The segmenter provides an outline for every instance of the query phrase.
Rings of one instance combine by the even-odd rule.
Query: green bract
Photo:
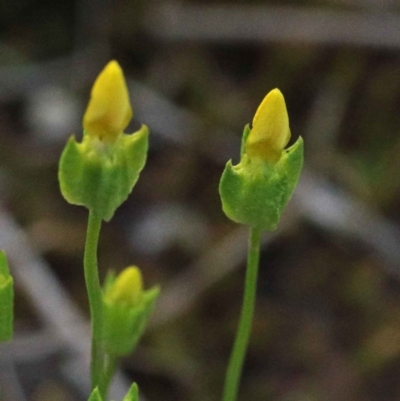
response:
[[[12,339],[13,331],[13,302],[14,296],[13,283],[13,279],[10,274],[8,265],[6,257],[4,251],[0,251],[0,342],[4,342],[8,341]]]
[[[226,215],[235,222],[270,231],[276,230],[282,212],[293,192],[299,179],[303,163],[303,141],[301,136],[293,146],[283,151],[281,158],[275,163],[267,162],[260,158],[251,158],[247,156],[245,146],[246,139],[249,134],[249,128],[245,127],[243,137],[241,162],[234,167],[231,161],[228,162],[222,175],[219,188],[223,209]]]
[[[84,134],[82,143],[78,143],[73,135],[69,140],[61,156],[59,168],[59,178],[61,191],[65,199],[70,203],[84,206],[93,211],[103,219],[109,221],[118,207],[125,201],[132,190],[146,161],[148,145],[148,129],[144,124],[139,131],[131,135],[122,134],[112,143]]]

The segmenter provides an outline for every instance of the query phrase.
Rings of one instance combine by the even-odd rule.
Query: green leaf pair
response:
[[[138,387],[136,383],[133,383],[130,389],[122,401],[139,401],[139,398]],[[89,399],[89,401],[104,401],[101,396],[99,390],[95,388],[92,393]]]

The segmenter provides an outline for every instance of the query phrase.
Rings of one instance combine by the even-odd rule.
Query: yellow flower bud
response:
[[[118,276],[109,291],[106,295],[108,301],[116,303],[120,305],[131,306],[137,305],[139,301],[142,294],[142,286],[143,288],[141,272],[138,267],[132,266],[123,270]]]
[[[129,95],[122,69],[115,60],[109,62],[97,78],[93,86],[89,103],[83,119],[83,127],[88,135],[105,141],[114,142],[127,126],[131,119],[133,114],[129,99]]]
[[[103,327],[103,342],[105,351],[112,356],[122,356],[131,353],[137,344],[142,335],[159,293],[159,289],[157,287],[147,290],[143,290],[142,277],[139,269],[135,265],[125,269],[116,277],[111,273],[107,276],[104,287],[103,300],[103,310],[104,314]]]
[[[284,98],[279,89],[274,89],[267,94],[258,108],[253,119],[252,127],[246,142],[246,153],[250,158],[255,157],[261,158],[265,161],[274,163],[279,160],[285,147],[289,141],[290,137],[289,119]]]

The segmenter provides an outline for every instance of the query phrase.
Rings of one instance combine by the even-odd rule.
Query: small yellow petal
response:
[[[109,301],[117,303],[121,305],[132,306],[136,305],[139,302],[142,292],[143,285],[142,280],[142,276],[139,268],[135,266],[132,266],[125,269],[119,274],[106,296]]]
[[[89,136],[97,137],[102,140],[113,142],[120,135],[130,122],[133,114],[129,99],[129,95],[122,69],[115,60],[109,62],[97,78],[93,86],[89,103],[83,119],[83,125],[86,132]]]
[[[289,119],[284,98],[279,89],[274,89],[267,94],[259,106],[253,119],[253,125],[246,142],[246,154],[250,157],[259,157],[266,161],[273,162],[278,161],[282,154],[283,150],[289,141],[290,137]]]

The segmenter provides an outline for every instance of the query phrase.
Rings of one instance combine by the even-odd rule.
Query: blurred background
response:
[[[6,249],[16,283],[15,341],[0,347],[0,401],[80,401],[87,400],[89,352],[88,307],[83,278],[82,262],[87,210],[67,204],[60,195],[57,178],[57,161],[69,135],[81,136],[81,121],[94,79],[110,59],[117,59],[125,70],[136,118],[126,132],[134,132],[142,122],[150,126],[151,136],[148,162],[129,200],[118,211],[111,222],[103,225],[99,253],[100,275],[137,263],[142,269],[146,287],[160,284],[163,292],[146,335],[134,355],[123,362],[111,392],[113,400],[120,400],[130,382],[136,380],[147,401],[219,401],[240,310],[247,243],[247,230],[229,221],[221,211],[217,185],[225,164],[230,159],[237,163],[242,130],[267,92],[277,86],[284,93],[290,117],[293,142],[300,135],[305,138],[306,165],[299,185],[282,219],[279,231],[264,236],[254,327],[240,391],[240,400],[265,401],[387,401],[400,400],[400,111],[400,4],[394,0],[235,0],[58,0],[2,0],[0,4],[0,247]]]

